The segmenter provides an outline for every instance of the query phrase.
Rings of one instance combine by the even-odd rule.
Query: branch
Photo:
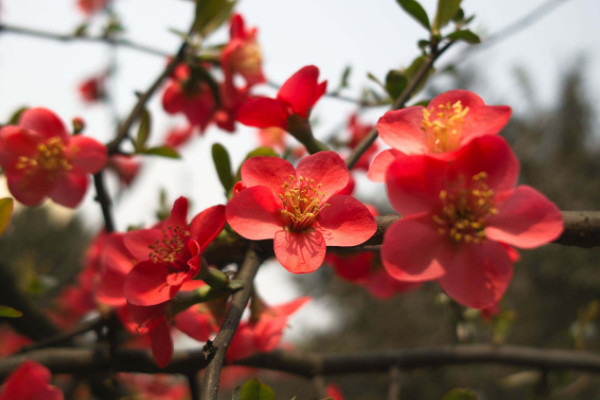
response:
[[[391,108],[393,110],[403,108],[416,89],[420,85],[435,62],[454,42],[449,42],[440,49],[434,48],[431,53],[427,55],[425,60],[417,72],[404,89],[400,95],[393,104]],[[351,152],[346,159],[346,164],[349,170],[353,168],[363,154],[373,143],[379,135],[375,127],[369,133]]]
[[[0,33],[7,32],[33,37],[50,40],[65,42],[83,41],[90,42],[102,43],[124,47],[139,51],[145,53],[163,57],[167,57],[171,54],[164,51],[152,48],[145,45],[135,43],[125,39],[117,39],[101,36],[94,37],[90,36],[66,34],[60,34],[39,30],[5,24],[0,24]]]
[[[325,376],[356,373],[385,373],[395,366],[399,371],[420,368],[442,367],[452,365],[485,364],[499,364],[511,366],[551,370],[574,370],[593,373],[600,373],[600,355],[578,351],[558,349],[542,349],[519,346],[469,345],[459,345],[424,349],[414,349],[346,354],[320,354],[281,350],[268,353],[260,353],[232,364],[280,371],[309,378],[320,375]],[[46,366],[54,373],[90,373],[106,370],[111,362],[109,350],[105,348],[50,348],[26,353],[0,359],[0,379],[4,378],[26,360],[34,360]],[[210,361],[208,352],[203,350],[179,351],[175,353],[171,362],[165,369],[160,369],[155,363],[150,352],[146,350],[130,349],[121,349],[113,355],[112,365],[115,372],[168,373],[188,374],[206,367]]]
[[[115,231],[115,227],[111,211],[111,200],[109,196],[106,188],[104,184],[103,174],[103,170],[93,175],[94,184],[96,192],[96,196],[95,200],[100,204],[104,220],[106,233],[110,233]]]
[[[220,330],[215,339],[213,345],[216,349],[214,356],[207,368],[201,388],[201,400],[216,400],[218,395],[219,381],[220,375],[226,352],[237,329],[242,316],[252,292],[252,282],[262,261],[262,259],[253,246],[246,253],[245,259],[236,278],[244,281],[244,287],[233,295],[226,315]]]

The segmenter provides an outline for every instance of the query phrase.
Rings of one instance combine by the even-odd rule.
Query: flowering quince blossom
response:
[[[456,150],[465,145],[473,139],[480,136],[497,134],[507,123],[511,114],[511,109],[507,106],[487,106],[480,97],[473,93],[465,90],[452,90],[439,95],[430,101],[428,107],[414,106],[399,110],[388,111],[378,120],[377,127],[380,139],[393,148],[382,152],[374,159],[369,169],[368,175],[371,180],[380,182],[385,181],[385,173],[390,164],[397,158],[403,155],[416,155],[425,154],[442,159],[451,159],[456,155]]]
[[[289,317],[310,300],[310,297],[302,297],[278,306],[271,307],[267,307],[260,313],[259,320],[242,322],[238,328],[225,356],[229,361],[246,358],[257,352],[266,352],[274,350],[279,344],[283,335],[283,331],[287,325]]]
[[[85,14],[90,15],[105,9],[107,4],[109,0],[78,0],[77,3],[79,10]]]
[[[107,167],[112,170],[116,173],[122,185],[129,186],[137,176],[141,168],[141,161],[138,157],[118,154],[116,154],[109,157]]]
[[[163,400],[183,400],[189,398],[189,390],[187,384],[183,381],[175,376],[160,374],[140,374],[118,373],[118,379],[129,386],[136,391],[140,399]]]
[[[211,91],[207,84],[203,82],[192,82],[192,80],[189,66],[185,64],[179,64],[176,68],[163,94],[162,101],[163,107],[167,113],[172,114],[183,113],[186,117],[191,125],[198,126],[203,131],[207,127],[211,120],[216,109],[216,104]]]
[[[550,242],[558,237],[563,229],[562,215],[556,206],[533,188],[523,185],[514,187],[518,177],[519,163],[502,137],[489,135],[473,139],[457,151],[452,162],[424,155],[398,158],[389,168],[386,177],[386,186],[390,201],[395,210],[404,217],[388,228],[383,241],[382,258],[385,268],[396,280],[414,282],[437,280],[448,295],[463,305],[480,309],[498,302],[512,278],[514,252],[507,251],[507,247],[534,248]]]
[[[142,306],[148,306],[162,303],[174,297],[184,283],[195,277],[200,271],[200,254],[225,226],[224,206],[220,205],[206,209],[195,217],[188,226],[187,222],[188,202],[185,197],[180,197],[175,202],[168,218],[150,229],[144,229],[128,232],[125,236],[125,245],[135,258],[140,261],[127,275],[124,286],[125,297],[132,304]]]
[[[227,80],[232,80],[234,73],[239,73],[244,79],[249,87],[266,81],[262,71],[262,55],[256,39],[257,28],[246,29],[244,20],[241,15],[236,13],[231,17],[230,24],[230,40],[223,50],[221,57],[221,64]]]
[[[241,168],[242,185],[245,189],[236,194],[228,204],[226,210],[227,221],[235,231],[245,238],[253,240],[274,239],[274,252],[279,262],[291,273],[306,273],[315,271],[323,262],[327,246],[355,246],[365,241],[376,232],[376,223],[370,212],[361,202],[350,196],[336,194],[347,186],[349,178],[349,172],[341,158],[332,151],[316,153],[301,160],[296,169],[287,161],[274,157],[254,157],[244,162]]]
[[[257,98],[249,101],[242,105],[238,112],[238,121],[246,125],[260,128],[277,127],[288,130],[288,118],[293,115],[297,115],[304,120],[308,119],[311,109],[321,96],[325,93],[327,82],[318,83],[319,69],[313,65],[309,65],[302,68],[289,78],[280,88],[275,99],[264,97]]]
[[[34,361],[29,360],[24,362],[21,366],[10,375],[4,385],[3,389],[0,394],[0,400],[64,400],[63,395],[59,389],[49,384],[51,377],[50,371],[45,367]]]
[[[11,194],[20,202],[29,206],[39,205],[48,195],[54,202],[67,207],[76,207],[81,201],[86,191],[88,183],[87,174],[92,174],[101,170],[107,162],[107,148],[94,139],[80,135],[70,136],[61,120],[50,110],[43,108],[31,108],[22,113],[18,126],[5,126],[0,131],[0,164],[5,172]]]
[[[107,76],[106,72],[97,76],[94,76],[85,80],[78,86],[78,90],[81,97],[84,102],[88,103],[92,103],[103,100],[106,94],[105,83]]]

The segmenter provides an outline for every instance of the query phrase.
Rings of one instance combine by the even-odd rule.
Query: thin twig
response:
[[[67,42],[81,41],[101,43],[129,48],[135,50],[145,53],[163,57],[169,57],[170,53],[144,45],[132,42],[125,39],[117,39],[101,36],[91,36],[67,34],[60,34],[39,30],[5,24],[0,24],[0,33],[6,32],[29,36],[43,39]]]
[[[115,227],[111,211],[111,207],[112,203],[104,183],[103,174],[103,170],[93,175],[94,184],[96,191],[96,201],[100,204],[104,220],[106,233],[110,233],[115,231]]]
[[[237,329],[243,313],[249,300],[252,290],[252,282],[262,261],[254,246],[247,250],[245,258],[237,278],[244,282],[244,287],[233,295],[227,313],[213,344],[216,350],[212,359],[206,370],[201,389],[201,400],[216,400],[218,395],[220,374],[229,345]]]

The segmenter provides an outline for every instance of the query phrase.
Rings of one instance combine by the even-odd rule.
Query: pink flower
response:
[[[107,148],[92,138],[79,135],[69,136],[63,122],[51,111],[44,108],[32,108],[23,113],[17,126],[5,126],[0,131],[0,164],[5,172],[10,192],[17,200],[26,205],[31,206],[40,204],[47,196],[57,203],[72,208],[77,206],[85,194],[88,183],[87,174],[96,173],[105,166],[107,158]]]
[[[236,13],[231,17],[230,24],[230,40],[223,50],[221,57],[221,64],[227,79],[233,79],[233,74],[238,73],[243,77],[249,87],[250,86],[266,81],[262,71],[262,57],[260,49],[256,39],[257,28],[246,29],[244,20],[241,15]]]
[[[227,221],[235,231],[245,238],[253,240],[274,239],[274,251],[279,262],[292,273],[307,273],[316,270],[321,264],[325,256],[326,246],[352,246],[361,244],[376,232],[376,224],[374,218],[363,204],[351,196],[337,195],[348,183],[349,173],[344,163],[336,153],[328,151],[314,154],[301,160],[296,169],[287,161],[274,157],[255,157],[245,161],[241,168],[242,186],[246,188],[237,194],[228,204],[226,210]]]
[[[125,245],[135,258],[140,261],[129,273],[125,281],[124,290],[125,296],[131,304],[142,306],[155,305],[169,300],[174,297],[184,283],[195,277],[200,271],[200,257],[201,253],[223,228],[225,223],[224,213],[225,207],[221,205],[208,208],[196,216],[188,227],[187,221],[188,203],[186,197],[181,197],[175,201],[168,219],[158,224],[152,229],[143,229],[129,232],[125,235]]]
[[[327,392],[327,395],[334,400],[344,400],[342,393],[340,389],[337,385],[333,384],[329,384],[326,388]]]
[[[9,376],[0,395],[0,400],[64,400],[63,395],[59,389],[49,384],[51,377],[50,371],[45,367],[34,361],[25,361],[22,365]]]
[[[316,66],[310,65],[302,68],[289,78],[280,88],[275,99],[264,97],[253,99],[241,106],[238,113],[238,121],[246,125],[261,128],[278,127],[288,131],[288,118],[293,115],[297,115],[301,118],[307,120],[312,108],[319,98],[325,93],[327,82],[318,83],[319,70]]]
[[[131,184],[138,174],[141,168],[141,161],[137,157],[118,154],[109,157],[107,167],[114,171],[117,175],[122,184],[127,186]]]
[[[226,354],[228,361],[246,358],[257,352],[266,352],[274,350],[279,344],[283,335],[283,331],[287,325],[289,317],[310,300],[310,297],[302,297],[287,303],[273,307],[268,307],[262,311],[257,321],[251,321],[242,322],[238,328]]]
[[[377,128],[380,138],[393,148],[380,153],[374,160],[368,171],[369,178],[374,181],[384,181],[387,168],[398,157],[402,155],[415,155],[424,154],[443,159],[452,159],[455,155],[455,151],[477,137],[487,135],[495,135],[505,126],[511,116],[511,109],[507,106],[487,106],[480,97],[473,93],[465,90],[452,90],[435,97],[426,108],[422,106],[414,106],[399,110],[388,111],[377,123]]]
[[[563,229],[562,216],[557,207],[537,191],[525,185],[514,187],[518,176],[519,163],[502,137],[489,135],[473,139],[457,151],[452,161],[425,156],[400,157],[389,167],[386,177],[386,186],[391,204],[404,218],[390,226],[385,235],[382,250],[383,263],[389,273],[397,280],[411,282],[437,280],[448,295],[460,303],[473,308],[483,308],[499,301],[512,278],[514,253],[507,251],[507,245],[523,248],[534,248],[550,242],[559,236]]]
[[[78,90],[81,97],[84,102],[88,103],[92,103],[103,100],[106,94],[105,82],[107,76],[105,73],[87,79],[78,86]]]
[[[165,141],[165,145],[174,149],[177,149],[184,145],[188,143],[192,136],[193,135],[194,127],[193,125],[188,125],[184,127],[176,128],[171,129],[168,133]]]

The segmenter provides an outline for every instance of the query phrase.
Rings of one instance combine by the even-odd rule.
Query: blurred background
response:
[[[460,88],[476,91],[488,104],[510,104],[514,114],[504,133],[522,162],[521,182],[535,187],[565,210],[599,210],[600,201],[600,122],[598,117],[600,110],[600,3],[596,0],[519,0],[489,1],[463,0],[463,10],[476,16],[471,28],[484,40],[479,46],[458,45],[439,60],[436,74],[416,100],[427,99],[449,89]],[[600,296],[599,251],[552,246],[523,253],[498,316],[487,319],[448,300],[435,283],[383,300],[375,299],[365,289],[339,279],[329,267],[308,276],[293,277],[275,262],[264,265],[257,279],[258,290],[273,305],[307,293],[316,299],[291,320],[286,338],[300,348],[312,351],[343,352],[428,347],[453,343],[492,342],[598,351],[597,312]],[[353,67],[343,96],[357,99],[375,84],[366,77],[368,72],[382,80],[389,69],[405,67],[419,54],[416,42],[427,33],[391,0],[365,1],[356,0],[298,1],[244,0],[236,8],[251,26],[257,26],[264,59],[263,69],[269,81],[280,84],[302,66],[315,63],[334,89],[347,66]],[[145,90],[166,64],[164,57],[102,43],[53,41],[0,31],[0,121],[6,121],[22,106],[44,106],[52,109],[66,122],[79,115],[87,121],[87,134],[107,143],[114,135],[114,119],[126,116],[136,100],[135,92]],[[90,190],[83,205],[74,213],[56,206],[22,210],[0,241],[0,251],[6,263],[14,267],[22,285],[42,303],[53,297],[62,283],[72,281],[81,266],[85,244],[102,226],[101,214]],[[240,125],[233,136],[212,127],[181,150],[182,160],[144,158],[142,172],[126,191],[115,178],[109,182],[118,229],[154,222],[161,189],[166,190],[169,205],[180,194],[190,197],[194,213],[225,200],[210,157],[211,144],[220,142],[229,150],[236,168],[247,152],[258,145],[254,130]],[[470,387],[483,399],[592,399],[600,394],[600,379],[594,375],[529,371],[493,366],[460,367],[404,372],[401,377],[402,399],[439,399],[453,387]],[[112,7],[124,29],[122,37],[168,53],[177,49],[180,39],[168,29],[186,30],[193,15],[193,2],[182,0],[114,0]],[[87,21],[90,34],[99,33],[108,21],[105,14],[88,19],[77,9],[75,0],[2,0],[0,23],[69,35]],[[345,125],[357,104],[325,96],[313,111],[316,137],[346,136]],[[384,375],[334,377],[346,399],[380,399],[386,396],[389,377]],[[84,104],[78,92],[80,82],[109,68],[115,68],[108,85],[110,103]],[[162,109],[159,94],[148,105],[153,117],[153,141],[160,144],[169,128],[181,126],[184,118],[168,116]],[[270,382],[280,398],[310,398],[312,389],[302,381],[283,381],[279,374]],[[383,188],[357,175],[357,197],[376,205],[382,214],[391,212],[389,205],[381,202]],[[387,108],[360,110],[360,119],[374,124]],[[229,34],[223,28],[208,40],[214,44],[226,42]],[[422,0],[425,9],[433,15],[437,1]],[[275,89],[264,84],[254,92],[274,95]]]

